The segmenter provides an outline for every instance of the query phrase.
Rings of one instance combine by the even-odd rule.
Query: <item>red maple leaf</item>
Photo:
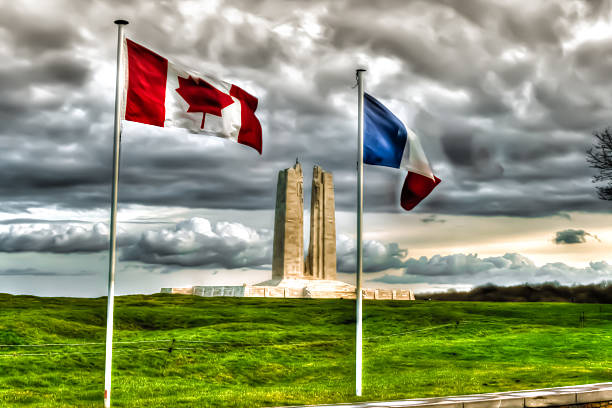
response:
[[[221,110],[226,107],[232,104],[234,101],[229,95],[220,91],[201,78],[194,78],[190,76],[186,79],[178,76],[179,86],[176,90],[189,105],[187,112],[202,112],[203,116],[201,126],[203,130],[206,113],[212,114],[221,117],[222,115]]]

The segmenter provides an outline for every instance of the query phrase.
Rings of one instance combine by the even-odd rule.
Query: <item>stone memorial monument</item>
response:
[[[273,246],[272,275],[270,280],[255,285],[229,286],[196,286],[189,288],[162,288],[162,293],[175,293],[190,294],[209,297],[220,296],[252,297],[311,298],[341,298],[352,299],[356,297],[355,286],[336,280],[336,240],[334,191],[332,174],[314,165],[311,195],[310,238],[307,256],[304,258],[303,221],[304,206],[303,191],[303,176],[301,164],[296,160],[295,166],[279,171],[277,185]],[[407,289],[378,289],[362,288],[364,299],[415,300],[412,291]]]

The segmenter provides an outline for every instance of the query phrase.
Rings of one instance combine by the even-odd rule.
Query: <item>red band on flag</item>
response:
[[[165,102],[168,61],[162,57],[142,46],[126,38],[127,43],[129,75],[125,117],[126,120],[163,127],[165,118]]]
[[[414,172],[409,172],[404,182],[401,194],[401,206],[406,210],[411,210],[433,190],[441,181],[438,177],[434,176],[435,181],[430,178]]]
[[[230,95],[235,97],[241,101],[241,125],[237,142],[252,147],[262,154],[262,131],[260,123],[255,114],[258,103],[257,99],[236,85],[232,85],[230,89]]]

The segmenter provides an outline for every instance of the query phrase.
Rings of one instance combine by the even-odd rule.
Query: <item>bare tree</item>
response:
[[[602,130],[595,131],[593,135],[596,139],[593,146],[587,150],[587,161],[590,167],[595,169],[599,172],[591,180],[595,183],[607,183],[596,187],[599,198],[603,200],[612,200],[612,128],[609,127]]]

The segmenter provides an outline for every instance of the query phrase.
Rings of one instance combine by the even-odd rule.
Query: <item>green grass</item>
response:
[[[151,342],[115,344],[112,404],[118,407],[250,407],[427,397],[593,383],[612,380],[612,305],[555,303],[525,303],[365,301],[364,309],[364,396],[354,398],[354,301],[334,300],[231,298],[204,298],[180,295],[156,295],[116,297],[115,318],[115,341],[147,341]],[[0,347],[0,406],[65,407],[100,407],[103,390],[104,344],[78,346]],[[103,343],[105,334],[105,299],[43,298],[0,294],[0,344],[24,345],[50,343]],[[579,315],[584,311],[586,320],[582,328]]]

